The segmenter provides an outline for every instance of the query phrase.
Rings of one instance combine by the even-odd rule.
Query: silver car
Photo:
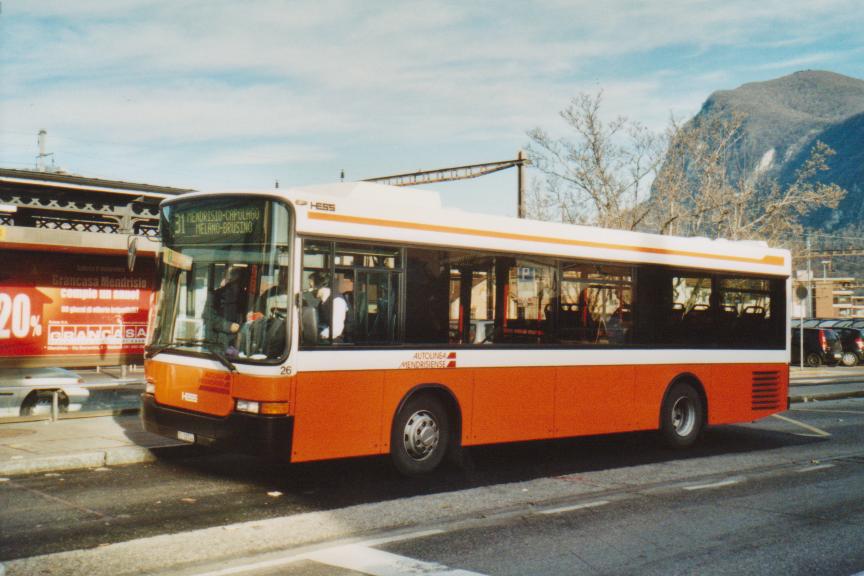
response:
[[[60,412],[80,411],[90,394],[88,389],[83,387],[84,381],[77,373],[61,368],[0,368],[0,417],[23,416],[50,414],[55,390],[58,395],[58,407]]]

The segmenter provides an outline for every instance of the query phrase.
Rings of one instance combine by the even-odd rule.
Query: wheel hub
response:
[[[429,411],[421,410],[413,414],[407,421],[403,433],[403,441],[406,452],[415,460],[420,461],[424,460],[432,455],[437,447],[440,439],[440,432],[437,421]]]
[[[683,396],[675,401],[672,410],[672,422],[675,432],[680,436],[686,436],[691,433],[695,425],[696,419],[695,407],[690,398]]]

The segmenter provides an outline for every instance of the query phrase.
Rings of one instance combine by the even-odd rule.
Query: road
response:
[[[709,429],[699,449],[680,453],[660,447],[653,434],[636,434],[472,449],[463,467],[451,466],[432,478],[411,481],[397,476],[381,458],[286,466],[236,456],[205,453],[157,463],[71,473],[14,478],[0,484],[0,555],[9,575],[50,571],[54,574],[208,573],[311,574],[405,573],[407,568],[485,574],[853,574],[864,571],[864,398],[800,405],[782,416],[750,424]]]

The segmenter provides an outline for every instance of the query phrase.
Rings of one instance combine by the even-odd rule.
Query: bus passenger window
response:
[[[725,312],[720,335],[722,343],[727,346],[768,346],[772,338],[772,329],[775,322],[772,316],[772,302],[770,282],[768,279],[752,278],[721,278],[720,283],[720,299]]]
[[[506,278],[506,282],[497,289],[502,303],[499,322],[499,341],[518,343],[540,343],[549,340],[552,329],[551,322],[556,291],[555,282],[555,266],[540,261],[504,258],[496,258],[496,271],[500,278]]]
[[[672,275],[669,279],[668,287],[671,291],[671,309],[668,309],[664,330],[664,339],[668,344],[688,346],[697,345],[714,339],[715,324],[712,306],[713,291],[711,278],[707,276],[678,276]]]
[[[450,329],[449,322],[450,268],[447,262],[447,251],[408,248],[406,252],[407,263],[405,301],[405,341],[409,343],[422,344],[447,344],[450,340]]]
[[[626,267],[577,262],[567,262],[560,266],[560,292],[558,300],[558,341],[565,344],[590,345],[618,345],[630,343],[632,336],[632,270]]]
[[[449,343],[454,344],[489,344],[496,340],[494,332],[494,321],[496,310],[496,289],[494,259],[490,257],[468,253],[450,252],[448,256],[449,280]]]
[[[400,342],[399,304],[399,293],[402,274],[402,249],[391,247],[348,244],[307,240],[304,245],[302,308],[300,313],[301,327],[301,344],[305,346],[338,345],[391,345]]]
[[[330,344],[336,339],[340,338],[344,327],[344,319],[347,309],[342,298],[333,294],[331,283],[332,255],[333,245],[329,242],[305,241],[304,246],[300,319],[301,323],[301,344],[306,345]]]

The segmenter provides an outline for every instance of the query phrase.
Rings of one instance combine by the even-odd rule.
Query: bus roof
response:
[[[295,207],[297,218],[296,230],[299,234],[349,239],[354,242],[372,241],[501,252],[516,254],[582,258],[590,260],[629,263],[650,263],[693,268],[786,276],[791,275],[791,255],[787,250],[772,248],[761,242],[671,236],[481,214],[442,206],[439,194],[430,190],[389,186],[366,182],[346,182],[326,185],[259,191],[225,191],[226,194],[262,194],[289,200]],[[195,192],[167,202],[183,201],[215,193]]]

